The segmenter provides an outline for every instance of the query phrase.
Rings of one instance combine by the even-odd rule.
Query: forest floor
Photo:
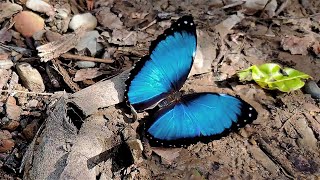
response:
[[[233,78],[236,73],[251,66],[270,62],[293,68],[310,75],[313,81],[320,85],[320,2],[316,0],[254,0],[245,2],[241,0],[191,1],[180,2],[164,0],[154,1],[126,1],[96,0],[92,11],[88,11],[85,2],[62,0],[41,1],[37,0],[20,0],[14,3],[4,1],[0,3],[0,179],[132,179],[320,179],[320,102],[314,96],[320,96],[319,87],[313,87],[315,95],[310,95],[303,89],[287,93],[263,89],[253,82],[241,83]],[[123,97],[124,88],[122,76],[142,57],[147,54],[150,43],[177,19],[191,13],[197,26],[198,49],[193,70],[183,88],[186,92],[220,92],[238,95],[252,105],[259,113],[257,120],[243,128],[221,139],[206,143],[198,143],[185,148],[157,148],[148,146],[138,128],[141,121],[132,122],[127,118],[130,114]],[[81,18],[76,18],[75,14],[81,14]]]

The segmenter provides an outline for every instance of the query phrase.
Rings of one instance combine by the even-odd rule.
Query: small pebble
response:
[[[40,31],[39,31],[33,34],[33,36],[32,36],[35,41],[39,41],[43,40],[43,37],[46,32],[46,30],[42,30]]]
[[[27,125],[26,128],[23,129],[22,133],[25,137],[26,139],[31,140],[32,140],[35,135],[37,131],[38,127],[37,121],[34,120],[32,123]]]
[[[1,127],[9,123],[10,121],[11,120],[7,117],[3,117],[0,121],[0,127]]]
[[[27,105],[28,107],[32,108],[37,107],[37,106],[39,102],[38,100],[34,99],[33,99],[29,101]]]
[[[46,2],[42,0],[27,0],[26,4],[26,8],[27,7],[32,10],[37,12],[44,13],[49,16],[51,17],[55,15],[55,12],[53,6],[52,6]]]
[[[9,123],[2,127],[5,129],[10,130],[8,131],[13,131],[17,129],[20,124],[19,121],[13,120],[12,119]]]
[[[65,19],[69,17],[70,13],[70,9],[63,8],[59,8],[55,11],[57,11],[56,17],[60,19]]]
[[[41,17],[34,13],[29,11],[23,11],[19,13],[13,19],[15,23],[14,24],[15,29],[19,32],[25,37],[30,37],[35,33],[43,29],[45,24],[44,25],[44,21]]]
[[[20,119],[21,111],[21,107],[16,105],[16,101],[14,97],[10,96],[9,96],[6,103],[6,114],[9,119],[14,120],[18,120]]]
[[[4,139],[0,140],[0,153],[8,152],[12,150],[15,144],[13,140],[11,139]]]
[[[316,82],[314,81],[309,81],[305,84],[304,88],[305,92],[311,95],[312,98],[316,99],[320,99],[320,89]]]
[[[9,69],[14,65],[12,61],[8,59],[9,60],[0,60],[0,69]]]
[[[74,64],[80,68],[91,68],[95,67],[96,63],[95,62],[87,61],[78,61]]]
[[[92,30],[96,28],[97,24],[97,20],[95,16],[94,16],[90,13],[87,13],[83,14],[78,14],[72,17],[71,22],[70,20],[69,28],[73,30],[75,30],[82,26],[86,28],[88,30]]]
[[[12,137],[11,133],[7,130],[1,130],[0,133],[0,139],[12,139]]]
[[[46,37],[49,42],[55,41],[60,39],[62,36],[62,35],[56,32],[55,32],[48,30],[47,30],[45,34]]]
[[[26,63],[19,63],[21,64],[17,64],[16,67],[18,73],[25,87],[26,87],[32,91],[37,92],[44,92],[45,88],[45,86],[42,78],[40,74],[37,69],[33,68],[30,64]]]

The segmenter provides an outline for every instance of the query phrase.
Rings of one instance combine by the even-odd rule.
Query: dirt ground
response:
[[[263,89],[253,82],[240,83],[234,76],[237,71],[256,65],[271,62],[296,69],[310,75],[313,81],[320,85],[320,3],[316,0],[252,0],[253,4],[227,0],[205,1],[169,1],[165,0],[153,1],[96,1],[92,12],[86,9],[85,2],[71,1],[49,1],[50,8],[54,6],[55,15],[37,10],[32,10],[44,19],[45,29],[41,37],[27,37],[12,25],[12,18],[21,10],[30,10],[26,5],[26,0],[17,2],[23,8],[12,14],[0,12],[0,93],[0,179],[34,179],[31,177],[64,178],[77,176],[66,176],[66,172],[73,162],[72,158],[81,147],[81,138],[94,144],[84,146],[100,155],[95,156],[88,150],[83,161],[85,170],[91,172],[77,178],[92,177],[99,179],[260,179],[320,179],[320,100],[301,89],[288,93]],[[157,148],[148,146],[138,127],[143,121],[129,122],[130,113],[124,102],[123,92],[116,91],[118,99],[113,97],[112,92],[107,91],[112,100],[107,103],[109,107],[98,100],[86,101],[93,106],[100,105],[97,109],[100,118],[93,127],[91,120],[79,121],[79,117],[85,115],[94,119],[94,113],[73,113],[66,107],[61,111],[54,110],[57,92],[65,91],[68,95],[67,99],[84,90],[100,83],[100,81],[118,77],[124,72],[132,67],[133,63],[148,53],[149,43],[170,26],[171,22],[186,14],[192,14],[197,25],[198,43],[198,53],[202,52],[203,67],[196,69],[188,79],[183,88],[186,93],[197,92],[221,92],[239,96],[252,105],[259,113],[257,120],[236,132],[207,144],[198,143],[185,148]],[[51,156],[41,154],[40,147],[48,147],[42,137],[47,137],[48,119],[57,119],[59,112],[66,118],[73,128],[64,143],[72,142],[69,148],[63,145],[64,153],[57,156],[69,156],[62,161],[52,160],[57,167],[63,167],[61,171],[53,176],[46,175],[38,176],[35,163],[40,152],[42,158]],[[69,21],[75,14],[89,12],[97,19],[97,23],[91,30],[84,44],[79,42],[85,32],[70,29]],[[43,91],[41,85],[35,87],[37,92],[27,85],[20,72],[19,63],[27,62],[39,73],[44,86]],[[115,147],[117,143],[128,143],[129,151],[116,150],[111,161],[102,154]],[[67,18],[56,18],[62,8],[67,9]],[[95,63],[89,67],[80,67],[78,60]],[[143,142],[143,152],[139,154],[139,148],[129,142],[139,142]],[[93,156],[98,158],[98,162],[91,169],[89,161]],[[35,152],[31,161],[24,159],[31,150]],[[12,65],[5,69],[5,63],[4,59],[11,61]],[[87,96],[102,93],[98,90],[90,92]],[[50,45],[36,51],[35,46]],[[55,152],[58,148],[51,145],[51,150]],[[102,126],[108,129],[92,129]],[[147,113],[141,113],[138,117],[143,117]],[[26,50],[30,50],[31,54],[25,54]],[[70,54],[78,57],[70,59]],[[65,131],[61,138],[67,137]],[[18,46],[25,51],[19,51]]]

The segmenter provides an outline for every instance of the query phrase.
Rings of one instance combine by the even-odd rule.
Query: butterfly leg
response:
[[[129,106],[131,110],[131,112],[133,116],[133,122],[137,120],[138,118],[136,110],[135,110],[131,104],[129,104]]]

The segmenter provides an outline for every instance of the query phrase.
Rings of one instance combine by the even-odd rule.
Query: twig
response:
[[[277,10],[275,13],[275,16],[278,16],[287,6],[290,1],[291,0],[286,0],[286,2],[285,0]]]
[[[62,67],[60,63],[62,63],[58,60],[53,59],[52,62],[54,65],[55,66],[58,68],[58,72],[60,73],[63,78],[63,79],[65,82],[70,88],[73,92],[76,92],[81,90],[81,88],[74,82],[72,80],[67,71]]]
[[[288,124],[286,123],[290,123],[292,126],[291,120],[295,118],[296,117],[298,113],[296,109],[294,110],[294,114],[284,122],[280,129],[281,130]]]
[[[157,20],[154,20],[146,26],[140,29],[138,29],[142,31],[148,28],[157,22]]]
[[[261,18],[262,17],[264,12],[265,12],[265,10],[269,3],[271,3],[272,0],[268,0],[261,12],[259,17]]]
[[[112,63],[115,61],[111,59],[103,59],[97,58],[86,56],[75,55],[70,53],[65,53],[60,56],[67,59],[70,59],[84,61],[98,62],[105,63]]]
[[[300,19],[311,18],[317,16],[319,16],[320,14],[320,13],[314,13],[316,14],[312,14],[308,16],[296,17],[281,17],[265,18],[249,16],[245,17],[245,19],[254,20],[268,21],[273,20],[281,20],[296,19]]]
[[[124,41],[130,37],[133,33],[133,31],[131,31],[124,39],[123,37],[123,41]]]
[[[285,162],[286,160],[285,156],[281,154],[280,155],[280,151],[272,147],[267,143],[260,137],[257,137],[256,141],[258,142],[259,147],[274,163],[281,169],[285,176],[286,176],[291,179],[295,179],[295,175],[293,169],[292,171],[292,167]]]
[[[15,90],[0,90],[1,94],[3,92],[14,93],[18,93],[33,94],[47,96],[47,95],[50,96],[54,94],[52,93],[46,93],[32,92],[25,91]]]

